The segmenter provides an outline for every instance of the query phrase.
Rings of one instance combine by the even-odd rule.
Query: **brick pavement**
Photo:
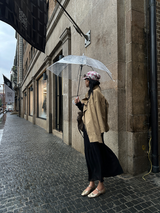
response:
[[[147,177],[145,182],[140,176],[134,177],[127,175],[119,176],[112,178],[106,178],[104,183],[107,190],[105,194],[93,199],[89,199],[88,197],[81,197],[81,192],[85,189],[88,184],[87,178],[87,169],[85,159],[83,155],[64,143],[58,138],[48,133],[39,127],[29,122],[14,115],[7,114],[7,118],[0,147],[0,213],[4,212],[11,213],[25,212],[30,213],[34,212],[43,213],[51,212],[54,213],[66,213],[70,212],[75,213],[95,213],[106,212],[110,213],[119,212],[127,213],[136,212],[141,213],[160,212],[160,174],[152,174]]]

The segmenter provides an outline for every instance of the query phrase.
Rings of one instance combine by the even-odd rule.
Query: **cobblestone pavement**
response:
[[[33,125],[29,122],[14,115],[7,114],[7,116],[0,148],[0,213],[4,212],[11,213],[25,212],[32,213],[32,212],[45,213],[49,212],[56,213],[66,213],[70,212],[79,213],[83,212],[92,213],[109,212],[107,213],[121,212],[125,213],[137,212],[141,213],[160,212],[160,175],[152,174],[146,178],[148,181],[144,181],[141,176],[133,177],[125,175],[112,178],[106,178],[104,183],[107,190],[105,194],[93,199],[89,199],[88,197],[81,197],[81,192],[85,189],[88,184],[87,177],[87,169],[85,159],[83,155],[64,143],[58,138],[50,134],[46,133],[46,131],[35,125]]]

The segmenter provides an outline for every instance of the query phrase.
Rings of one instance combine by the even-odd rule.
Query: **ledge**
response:
[[[61,140],[62,138],[63,135],[61,134],[63,133],[58,131],[54,129],[52,130],[52,134],[60,138]]]

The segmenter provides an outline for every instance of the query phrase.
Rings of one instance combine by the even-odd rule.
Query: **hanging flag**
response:
[[[6,85],[11,89],[12,89],[12,83],[8,78],[3,75],[4,83]]]
[[[3,75],[4,81],[5,96],[5,101],[7,104],[14,103],[15,97],[15,92],[16,91],[12,90],[12,82],[7,78]]]
[[[7,23],[13,27],[27,42],[37,49],[43,52],[45,52],[46,37],[46,33],[48,13],[46,0],[0,0],[0,20],[1,20]]]

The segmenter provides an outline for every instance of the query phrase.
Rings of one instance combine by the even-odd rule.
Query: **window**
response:
[[[46,119],[47,115],[47,80],[43,80],[43,76],[42,75],[38,81],[37,80],[38,85],[37,90],[38,88],[38,108],[37,106],[38,110],[38,117],[41,118]]]
[[[32,116],[33,116],[33,92],[32,85],[29,90],[29,115]]]
[[[23,43],[23,56],[25,51],[24,48],[24,41]]]
[[[31,52],[29,52],[29,64],[31,61]]]
[[[33,47],[31,47],[31,61],[33,57]]]
[[[56,97],[56,130],[61,131],[63,131],[63,102],[62,87],[62,78],[57,76],[55,76],[55,81]]]
[[[55,107],[56,113],[55,111],[56,117],[55,122],[56,130],[63,132],[63,103],[62,86],[63,78],[59,77],[55,75],[55,83],[54,81],[55,95],[56,98],[55,103]],[[62,56],[62,51],[61,51],[54,60],[53,63],[54,63],[59,60]]]
[[[24,95],[25,99],[25,107],[24,105],[25,109],[24,111],[26,115],[27,113],[27,93],[25,91]]]
[[[27,74],[28,64],[28,59],[27,59],[25,67],[26,72]]]
[[[22,78],[23,80],[25,75],[24,73],[24,69],[23,67]]]

